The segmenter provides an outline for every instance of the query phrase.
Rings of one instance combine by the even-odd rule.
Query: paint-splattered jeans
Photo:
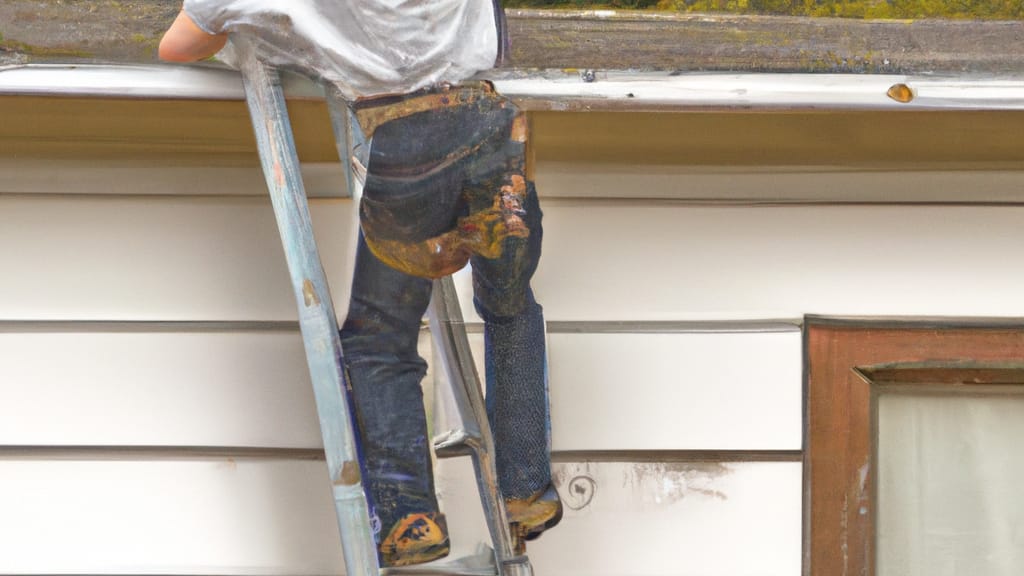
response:
[[[416,352],[422,318],[430,300],[431,278],[446,275],[469,260],[472,264],[475,307],[485,322],[486,403],[495,439],[499,482],[505,498],[525,498],[545,488],[550,481],[550,452],[543,315],[529,286],[541,252],[541,213],[533,184],[524,178],[525,119],[507,99],[468,88],[444,97],[442,106],[384,122],[374,129],[366,184],[360,209],[361,231],[349,311],[341,335],[362,440],[365,480],[372,509],[384,533],[405,514],[437,510],[420,383],[427,364]]]

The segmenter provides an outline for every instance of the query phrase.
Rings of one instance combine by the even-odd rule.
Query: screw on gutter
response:
[[[586,83],[590,83],[596,81],[596,73],[591,69],[585,69],[580,74],[582,81]]]

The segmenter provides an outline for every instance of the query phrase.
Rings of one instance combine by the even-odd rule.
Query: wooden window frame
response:
[[[805,367],[804,550],[803,573],[809,576],[874,576],[875,572],[876,469],[875,452],[877,394],[888,386],[948,385],[953,386],[1000,386],[1024,383],[1024,322],[1018,320],[908,321],[845,320],[811,317],[804,324]]]

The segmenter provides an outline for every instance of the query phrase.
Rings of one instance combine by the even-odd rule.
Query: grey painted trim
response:
[[[253,460],[324,460],[323,450],[302,448],[223,447],[186,446],[0,446],[0,460],[206,460],[238,459]]]
[[[748,208],[783,208],[794,207],[865,206],[976,207],[1017,207],[1024,206],[1024,201],[980,201],[960,200],[938,201],[907,201],[903,200],[881,201],[851,200],[811,200],[803,199],[781,200],[733,199],[728,198],[712,199],[649,197],[602,197],[557,196],[545,198],[545,205],[556,203],[562,206],[635,206],[640,203],[645,207],[681,207],[685,206],[698,207],[702,206]]]
[[[778,319],[780,320],[668,321],[552,321],[547,323],[547,334],[681,334],[692,333],[696,334],[713,333],[795,333],[801,331],[801,323],[799,319]],[[483,322],[466,323],[466,332],[476,334],[483,332]]]
[[[140,460],[144,461],[161,460],[284,460],[325,461],[324,453],[322,449],[201,446],[42,446],[21,445],[17,446],[0,446],[0,460],[92,460],[109,461]],[[556,463],[583,462],[802,462],[803,451],[795,450],[586,450],[582,451],[553,451],[551,460]]]
[[[803,452],[798,450],[617,450],[613,451],[556,451],[552,453],[552,460],[556,463],[583,462],[677,462],[681,463],[692,462],[803,462]]]
[[[808,315],[801,319],[735,320],[712,321],[552,321],[547,324],[548,334],[674,334],[697,333],[783,333],[800,332],[802,326],[806,324],[877,328],[882,327],[921,328],[1024,328],[1024,318],[988,317],[846,317]],[[251,332],[299,332],[298,322],[290,321],[131,321],[67,320],[0,320],[0,333],[108,333]],[[483,325],[480,321],[465,324],[468,333],[483,333]],[[424,324],[420,331],[428,330]]]
[[[91,320],[0,320],[0,333],[185,333],[210,332],[299,332],[299,323],[294,321],[113,321]]]
[[[548,334],[561,333],[579,334],[616,333],[626,333],[645,334],[650,333],[667,334],[690,333],[763,333],[800,332],[799,320],[767,320],[765,321],[554,321],[547,324]]]
[[[0,446],[0,460],[224,460],[308,460],[321,461],[325,459],[323,450],[311,448],[269,448],[230,446]],[[557,463],[572,462],[799,462],[803,460],[803,452],[799,450],[566,450],[552,452],[552,461]]]

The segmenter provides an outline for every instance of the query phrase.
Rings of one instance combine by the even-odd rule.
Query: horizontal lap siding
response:
[[[559,462],[554,465],[554,481],[567,506],[560,526],[529,545],[528,550],[537,576],[619,576],[623,575],[728,576],[751,573],[760,576],[796,576],[800,569],[801,481],[802,465],[796,462]],[[476,544],[484,538],[485,526],[479,505],[458,497],[465,505],[446,507],[453,533],[453,556],[473,555]],[[441,500],[449,502],[453,495],[473,493],[472,467],[467,462],[441,461]]]
[[[602,320],[694,320],[799,318],[806,312],[851,315],[943,315],[1024,316],[1024,273],[1008,264],[1024,246],[1024,207],[854,206],[721,207],[552,200],[545,205],[545,254],[536,278],[536,291],[549,321]],[[293,320],[296,315],[269,203],[258,198],[125,198],[0,196],[0,243],[12,249],[1,251],[0,318],[34,320]],[[336,300],[342,309],[347,299],[347,251],[353,235],[349,200],[313,201],[314,224]],[[459,278],[467,314],[471,309],[468,273]]]
[[[218,331],[183,332],[0,332],[0,440],[0,445],[117,446],[220,446],[292,448],[316,448],[322,445],[299,331]]]
[[[0,446],[121,446],[289,448],[316,449],[322,446],[300,337],[296,331],[215,330],[188,332],[0,332]],[[787,333],[551,334],[549,355],[554,450],[800,450],[800,336],[795,330]],[[471,335],[476,360],[482,363],[482,334]]]
[[[646,574],[720,576],[751,574],[778,576],[798,574],[800,563],[800,537],[801,465],[797,463],[593,463],[559,465],[554,472],[569,505],[582,506],[588,496],[593,498],[579,510],[567,510],[563,528],[532,547],[531,554],[540,575],[595,575]],[[586,495],[586,487],[593,481],[592,495]]]
[[[12,402],[3,406],[2,444],[72,446],[67,454],[34,453],[7,455],[0,464],[12,496],[5,504],[4,536],[18,552],[0,559],[1,573],[120,573],[335,574],[343,570],[321,461],[197,457],[188,446],[316,448],[319,444],[298,335],[291,330],[220,327],[176,332],[172,324],[152,332],[117,324],[124,319],[223,321],[223,299],[196,296],[208,282],[233,283],[269,276],[278,288],[253,292],[227,320],[288,320],[293,312],[268,207],[250,199],[41,197],[0,198],[32,218],[21,218],[22,232],[48,230],[43,213],[54,212],[70,229],[42,241],[49,261],[68,263],[42,273],[64,276],[51,284],[48,302],[62,302],[76,314],[8,314],[29,322],[10,324],[0,335],[4,351],[2,385]],[[780,333],[550,334],[550,360],[555,451],[596,450],[798,449],[798,334]],[[747,556],[722,556],[721,546],[767,547],[758,564],[765,574],[795,574],[799,562],[800,464],[792,463],[559,462],[555,465],[557,487],[569,501],[589,479],[599,486],[593,505],[567,510],[564,526],[530,548],[538,574],[735,574],[750,568]],[[445,461],[439,464],[439,491],[450,515],[456,555],[473,554],[485,535],[467,461]],[[170,287],[149,293],[130,310],[104,315],[96,301],[131,299],[134,290],[118,280],[128,274],[145,283],[155,272],[178,277]],[[91,462],[72,448],[87,445],[184,447],[158,459],[117,451]],[[773,407],[757,414],[767,431],[762,437],[730,424],[748,418],[750,406],[731,403],[750,394]],[[349,212],[344,201],[314,207],[323,223],[343,230]],[[732,362],[733,372],[716,373],[712,364],[739,356],[762,359],[748,367]],[[88,283],[73,283],[68,268],[102,270]],[[15,280],[12,291],[29,300],[36,296],[27,282]],[[67,319],[61,330],[35,326],[30,320]],[[555,207],[549,214],[550,227],[574,214]],[[329,236],[322,250],[340,261],[338,242]],[[629,395],[619,395],[624,374],[636,370]],[[27,272],[34,266],[10,251],[5,258]],[[208,246],[224,234],[232,248],[209,251]],[[58,500],[51,497],[65,488],[72,477],[76,490]],[[672,402],[659,402],[659,389],[668,386]],[[87,245],[66,258],[76,238]],[[143,254],[168,255],[147,264]],[[589,555],[596,541],[607,553]],[[548,316],[559,317],[557,305],[548,305]],[[480,334],[472,334],[480,358]],[[208,241],[191,241],[183,230]],[[722,419],[698,417],[716,412]]]
[[[33,158],[0,158],[0,193],[39,194],[112,195],[239,196],[266,197],[265,179],[254,157],[248,165],[233,166],[190,165],[176,161],[172,153],[165,157],[141,161],[136,158],[115,157],[85,160],[67,159],[61,161],[60,170],[52,170],[53,160],[44,156]],[[347,195],[344,174],[340,164],[328,162],[303,162],[300,166],[306,193],[311,198],[340,197]]]
[[[650,450],[800,450],[802,445],[801,420],[801,336],[795,329],[789,333],[654,334],[550,334],[550,370],[553,423],[553,449],[561,451]]]
[[[340,541],[332,507],[328,475],[323,461],[276,461],[233,459],[189,461],[45,461],[0,459],[4,489],[0,494],[0,540],[4,543],[0,563],[0,574],[337,574],[341,572]]]
[[[108,197],[31,195],[0,196],[0,258],[5,280],[0,284],[0,320],[249,321],[295,320],[297,315],[269,198]],[[320,200],[311,202],[311,212],[323,261],[337,301],[347,303],[346,253],[353,237],[350,215],[351,201]]]
[[[668,164],[645,165],[622,163],[539,161],[536,170],[536,183],[542,194],[559,198],[664,199],[682,199],[703,201],[766,202],[957,202],[963,200],[966,190],[974,202],[1020,202],[1024,197],[1024,170],[981,169],[963,170],[879,167],[871,170],[853,170],[847,167],[783,166],[684,166]]]
[[[0,495],[0,538],[4,543],[0,574],[339,574],[344,570],[324,462],[255,460],[241,458],[182,461],[75,461],[0,460],[5,489]],[[555,479],[568,504],[562,526],[529,547],[537,575],[619,575],[623,574],[728,576],[736,574],[795,575],[799,570],[800,463],[589,463],[556,463]],[[441,496],[452,525],[453,555],[473,554],[485,537],[480,510],[472,493],[472,474],[467,462],[441,463]]]
[[[546,206],[545,255],[537,275],[536,290],[550,320],[665,320],[798,319],[807,313],[843,315],[908,315],[1024,316],[1024,271],[1012,264],[1024,247],[1024,206],[843,206],[715,207],[631,202],[618,203],[551,201]]]
[[[1004,255],[1019,248],[1020,207],[711,207],[553,200],[547,203],[546,257],[536,278],[538,294],[551,321],[798,319],[806,311],[1014,314],[1022,282]],[[155,461],[131,454],[82,463],[67,456],[6,457],[4,478],[23,494],[61,510],[5,504],[8,532],[26,553],[0,559],[0,573],[336,573],[341,570],[328,496],[289,505],[288,537],[279,541],[279,502],[310,497],[322,485],[321,462],[234,459],[246,477],[211,471],[231,465],[181,453],[176,461]],[[1,257],[19,273],[4,284],[7,320],[286,320],[294,317],[269,207],[256,199],[7,197],[7,245],[27,247]],[[5,370],[16,378],[38,378],[29,393],[5,376],[4,383],[22,394],[7,416],[29,427],[8,426],[11,441],[72,445],[82,436],[70,423],[77,416],[98,444],[316,446],[303,374],[277,389],[274,380],[305,367],[293,333],[254,334],[229,328],[218,334],[3,333],[12,343]],[[555,450],[577,455],[577,450],[791,450],[799,448],[795,333],[555,333],[549,335]],[[579,492],[578,471],[592,479],[606,497],[584,510],[567,512],[565,525],[532,547],[539,574],[742,574],[757,557],[722,550],[764,550],[764,574],[797,574],[799,564],[799,462],[558,462],[556,477],[567,500]],[[478,508],[468,480],[452,481],[442,462],[440,490],[452,512],[453,537],[470,544],[484,539],[476,519],[462,515]],[[339,277],[345,253],[323,226],[344,230],[349,214],[346,201],[317,201],[326,262]],[[85,530],[81,524],[42,533],[69,508],[99,530]],[[242,302],[209,285],[265,283]],[[190,382],[175,387],[171,373],[150,380],[151,389],[118,392],[128,381],[142,382],[148,372],[170,372]],[[52,497],[71,477],[89,505]],[[141,551],[115,556],[103,552],[112,535]],[[56,396],[68,427],[42,426]],[[279,349],[283,359],[265,367],[247,359]],[[32,366],[50,358],[69,367],[45,368],[59,386]],[[683,499],[658,492],[684,481]],[[39,551],[59,547],[71,552],[56,558]],[[736,469],[709,479],[698,471]],[[754,434],[752,419],[765,426],[763,437]],[[42,291],[34,289],[32,278],[47,280]],[[92,409],[77,415],[71,401]]]
[[[801,415],[801,336],[796,327],[784,332],[556,333],[548,334],[548,356],[552,426],[552,447],[556,452],[599,451],[703,450],[707,451],[800,450],[802,446]],[[469,334],[479,374],[483,375],[483,334]],[[440,415],[448,414],[444,387],[440,389]]]
[[[739,206],[685,204],[644,198],[836,200],[1014,200],[1020,180],[1017,125],[986,117],[983,131],[1000,130],[989,157],[975,150],[959,166],[947,166],[953,146],[938,145],[928,169],[906,175],[886,169],[889,156],[904,166],[931,152],[868,136],[888,133],[890,119],[846,118],[841,139],[822,131],[823,117],[766,115],[753,119],[764,131],[722,114],[663,117],[573,116],[570,129],[559,129],[560,115],[535,117],[538,179],[545,212],[545,253],[534,284],[549,321],[562,323],[549,337],[555,483],[567,504],[563,525],[529,547],[538,576],[660,574],[797,576],[800,566],[802,465],[791,460],[801,447],[799,332],[696,331],[669,327],[639,330],[637,321],[781,320],[795,325],[804,314],[1024,316],[1024,274],[1010,264],[1024,246],[1024,208],[1012,206]],[[0,462],[0,574],[340,574],[342,563],[326,471],[314,452],[320,445],[300,341],[292,327],[260,328],[259,323],[295,320],[296,312],[269,203],[262,194],[241,105],[162,103],[155,118],[183,118],[182,107],[207,110],[196,117],[230,119],[216,134],[163,120],[135,127],[151,103],[100,105],[97,120],[60,140],[65,116],[82,117],[94,102],[26,104],[40,119],[57,114],[55,136],[21,150],[38,121],[22,119],[0,153],[0,258]],[[437,487],[450,520],[455,555],[473,554],[486,537],[468,460],[440,461]],[[315,199],[310,208],[339,314],[347,299],[354,211],[349,200]],[[305,154],[313,195],[330,194],[339,177],[323,135]],[[199,329],[118,324],[140,321],[216,323]],[[468,272],[457,276],[467,318],[474,323]],[[733,135],[672,128],[721,122]],[[644,134],[604,130],[603,125],[622,121]],[[787,141],[790,148],[765,151],[760,141]],[[442,388],[438,428],[449,426]],[[808,167],[790,166],[805,151],[815,160]],[[324,128],[321,112],[303,121]],[[482,337],[473,333],[478,363]],[[262,451],[297,447],[302,453]]]

